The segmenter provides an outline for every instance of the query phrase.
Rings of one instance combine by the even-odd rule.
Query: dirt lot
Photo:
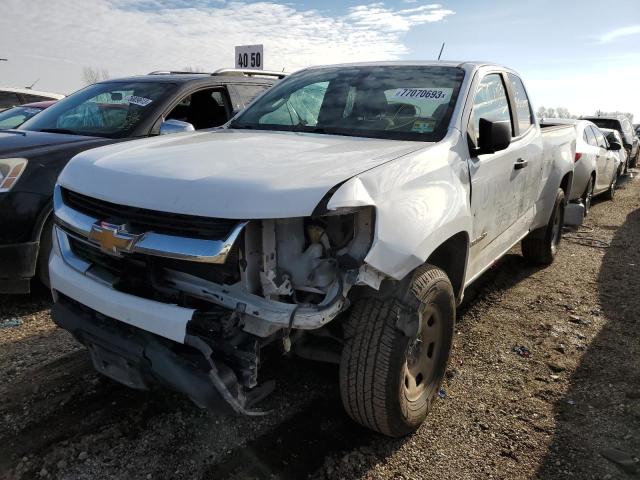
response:
[[[425,424],[414,436],[392,441],[357,427],[342,414],[337,387],[337,368],[285,358],[273,358],[265,374],[278,380],[278,390],[264,402],[274,413],[258,419],[219,417],[197,409],[188,400],[169,392],[134,392],[94,373],[85,351],[50,321],[47,291],[21,297],[0,297],[0,321],[21,320],[21,326],[0,329],[0,478],[121,479],[143,478],[236,479],[352,479],[536,479],[640,479],[640,276],[640,182],[635,179],[623,183],[614,202],[596,202],[584,228],[566,234],[559,256],[553,266],[541,270],[526,266],[516,250],[504,258],[478,282],[459,311],[454,350],[442,396]],[[520,356],[513,347],[526,346],[531,356]]]

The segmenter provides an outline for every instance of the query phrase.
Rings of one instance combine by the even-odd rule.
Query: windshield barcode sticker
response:
[[[447,102],[451,99],[451,95],[453,90],[452,88],[398,88],[392,98],[413,99],[432,99],[441,102]]]
[[[132,95],[128,97],[124,100],[131,104],[139,105],[140,106],[145,107],[151,103],[152,103],[152,100],[148,98],[137,96]]]

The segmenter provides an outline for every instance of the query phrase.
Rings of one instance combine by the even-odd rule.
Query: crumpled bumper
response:
[[[72,333],[77,340],[88,348],[95,370],[129,387],[139,389],[147,389],[157,383],[187,395],[199,407],[230,414],[232,410],[211,381],[208,371],[198,366],[197,358],[201,355],[195,349],[192,354],[183,352],[177,354],[171,341],[127,325],[100,314],[84,306],[61,294],[56,294],[57,299],[52,309],[52,317],[56,324]],[[230,369],[218,368],[218,374],[221,380],[231,388],[235,385],[235,378]]]

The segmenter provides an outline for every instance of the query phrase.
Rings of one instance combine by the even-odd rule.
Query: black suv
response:
[[[0,132],[0,293],[27,293],[30,289],[30,281],[35,275],[48,286],[48,256],[51,246],[51,220],[53,188],[60,172],[73,156],[85,150],[118,142],[156,135],[212,128],[225,124],[237,111],[241,110],[255,97],[278,81],[285,74],[277,72],[249,71],[226,69],[211,74],[182,72],[153,72],[148,75],[105,81],[91,85],[63,99],[15,129]]]

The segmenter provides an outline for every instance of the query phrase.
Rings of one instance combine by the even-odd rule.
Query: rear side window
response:
[[[4,109],[12,107],[21,104],[20,100],[16,94],[12,92],[6,92],[0,91],[0,109]]]
[[[26,103],[40,102],[41,101],[52,100],[52,98],[45,97],[37,95],[29,94],[23,94],[24,100],[25,98]]]
[[[508,77],[513,89],[515,100],[517,116],[520,134],[524,133],[532,124],[532,114],[529,100],[521,80],[516,76],[510,73],[509,72]]]
[[[478,144],[479,126],[479,122],[481,118],[491,121],[509,121],[513,126],[505,87],[501,75],[497,74],[489,74],[483,78],[478,87],[474,98],[473,109],[471,115],[469,133],[476,145]]]
[[[604,136],[600,130],[596,128],[595,130],[595,134],[597,142],[598,147],[606,148],[607,145]]]

